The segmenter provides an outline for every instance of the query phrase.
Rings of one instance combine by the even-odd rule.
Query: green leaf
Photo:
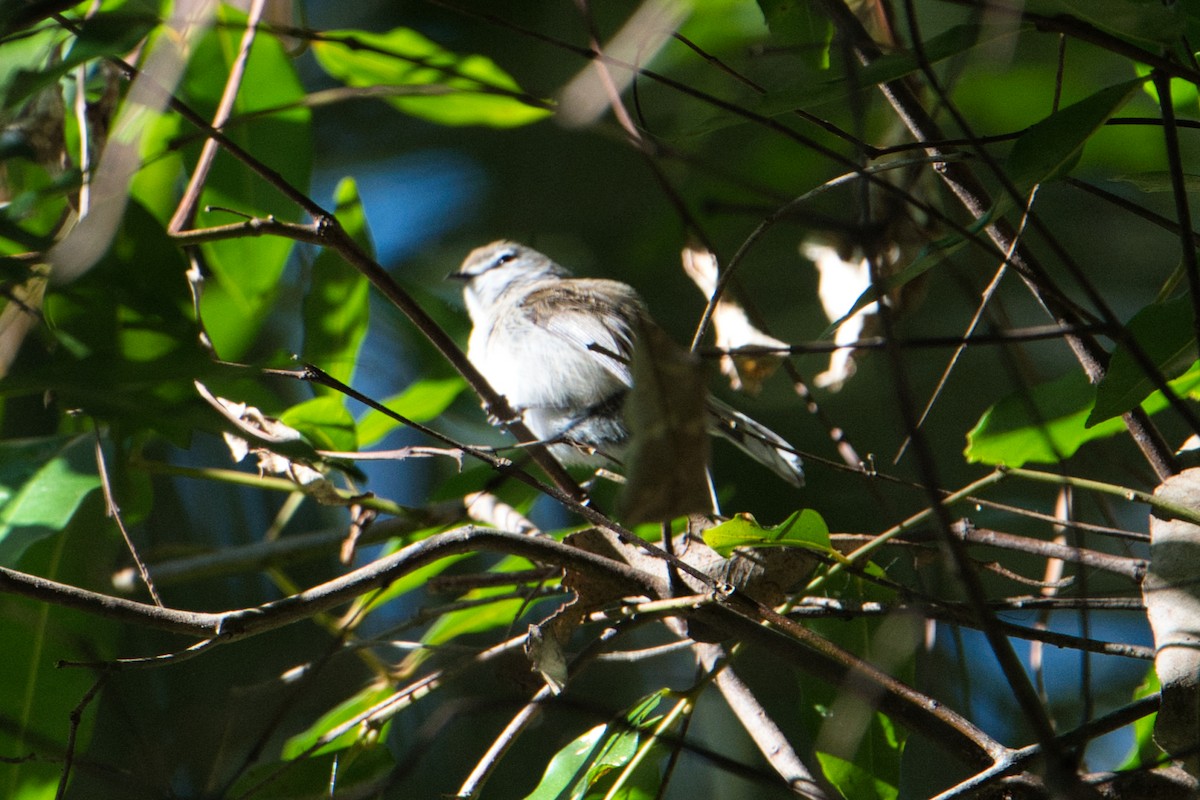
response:
[[[387,96],[387,102],[399,111],[442,125],[483,125],[495,127],[516,127],[545,118],[550,112],[537,104],[523,92],[515,80],[488,58],[478,55],[460,55],[446,49],[411,29],[397,28],[382,34],[353,30],[329,31],[311,45],[317,62],[329,75],[351,87],[406,86],[408,90]]]
[[[1073,166],[1087,140],[1118,110],[1130,99],[1145,80],[1140,78],[1102,89],[1085,99],[1059,110],[1032,126],[1016,140],[1006,162],[1006,172],[1021,193],[1026,194],[1036,185],[1064,174]]]
[[[281,755],[286,760],[296,759],[313,747],[330,731],[365,712],[392,695],[394,690],[388,685],[372,684],[362,689],[328,711],[304,731],[289,738],[283,747]],[[312,755],[325,754],[344,749],[362,742],[365,731],[363,726],[356,726],[323,746]],[[382,741],[385,737],[385,731],[371,730],[370,737]]]
[[[1144,307],[1130,321],[1126,329],[1162,375],[1169,380],[1184,373],[1198,358],[1192,301],[1189,295],[1184,295]],[[1112,356],[1105,376],[1096,388],[1096,403],[1085,424],[1089,427],[1133,409],[1154,391],[1154,385],[1124,345],[1118,345]]]
[[[303,360],[316,364],[336,379],[347,384],[351,383],[359,351],[366,334],[369,320],[369,283],[365,276],[349,264],[331,248],[323,248],[315,260],[311,270],[311,283],[303,304],[304,338],[302,348]],[[336,215],[343,228],[369,254],[373,253],[364,210],[354,180],[345,177],[335,189]],[[334,388],[316,384],[313,389],[319,394],[338,394]]]
[[[279,414],[280,421],[298,431],[318,450],[347,451],[356,451],[358,446],[354,419],[339,397],[323,396],[310,399],[292,407]]]
[[[771,33],[785,44],[798,49],[805,64],[815,69],[827,69],[829,65],[829,46],[832,39],[833,27],[827,15],[820,13],[816,4],[805,0],[757,0]]]
[[[1126,760],[1118,769],[1119,771],[1143,769],[1157,766],[1163,759],[1163,752],[1154,741],[1154,730],[1157,713],[1138,718],[1133,724],[1134,740],[1130,754]],[[1151,665],[1147,670],[1144,680],[1134,692],[1132,699],[1137,700],[1159,693],[1161,687],[1155,667]]]
[[[845,797],[857,800],[894,800],[899,796],[898,787],[882,779],[852,762],[827,753],[818,751],[816,755],[827,778]]]
[[[616,777],[637,753],[648,730],[659,723],[658,709],[670,693],[664,689],[643,698],[616,721],[592,728],[558,751],[551,760],[540,782],[525,800],[581,800],[586,797],[604,797],[604,789],[611,786]],[[639,764],[632,781],[623,786],[616,796],[628,800],[635,798],[654,798],[658,789],[659,764],[669,753],[666,747],[656,743],[651,754]]]
[[[742,514],[704,531],[704,541],[723,557],[728,558],[736,547],[760,547],[769,546],[804,547],[828,553],[831,549],[828,527],[819,513],[812,509],[803,509],[792,514],[785,521],[771,528],[763,528],[749,514]]]
[[[306,94],[291,59],[275,36],[258,36],[246,66],[244,86],[254,88],[237,92],[233,116],[250,119],[227,128],[226,135],[301,191],[307,190],[312,162],[311,113],[302,105]],[[237,359],[248,350],[273,307],[279,282],[294,243],[277,236],[247,236],[206,243],[202,249],[215,278],[206,281],[201,308],[208,333],[222,359]],[[235,159],[223,153],[216,158],[205,185],[200,207],[197,223],[202,226],[241,222],[247,215],[297,221],[300,212],[294,204]],[[218,7],[217,24],[195,47],[182,87],[186,101],[204,117],[210,119],[224,89],[224,80],[238,51],[246,17],[224,5]],[[197,140],[186,150],[188,169],[194,164],[201,147]]]
[[[1114,435],[1125,430],[1123,422],[1115,417],[1087,428],[1086,424],[1094,402],[1095,390],[1081,373],[1073,372],[1057,380],[1006,397],[988,409],[967,436],[966,455],[969,461],[1017,467],[1029,462],[1054,463],[1071,456],[1086,442]],[[1200,397],[1200,363],[1169,384],[1176,393],[1191,398]],[[1147,413],[1154,414],[1169,406],[1162,393],[1155,391],[1140,405]]]
[[[385,400],[383,405],[405,417],[419,423],[428,422],[441,414],[467,386],[460,376],[450,378],[428,379],[415,382],[400,393]],[[361,418],[358,425],[358,434],[361,447],[369,446],[377,442],[401,424],[395,420],[373,408]]]
[[[109,13],[102,12],[84,21],[79,35],[75,37],[61,59],[52,61],[50,65],[42,69],[18,71],[7,84],[4,94],[4,107],[12,107],[42,89],[52,85],[77,66],[97,58],[128,53],[158,24],[157,20],[145,14]]]
[[[0,442],[0,565],[12,567],[32,544],[63,531],[85,498],[100,486],[95,459],[94,440],[87,435],[67,438],[61,437]]]

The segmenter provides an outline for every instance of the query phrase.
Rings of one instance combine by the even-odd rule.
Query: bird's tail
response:
[[[803,462],[793,447],[783,438],[766,427],[717,399],[710,397],[707,402],[710,431],[730,441],[752,458],[766,466],[786,481],[797,487],[804,486]]]

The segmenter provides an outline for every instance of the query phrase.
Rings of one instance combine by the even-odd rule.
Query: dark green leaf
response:
[[[1162,375],[1169,380],[1182,374],[1198,359],[1193,310],[1190,296],[1184,295],[1145,307],[1130,320],[1127,330]],[[1155,387],[1125,346],[1119,344],[1112,356],[1105,377],[1097,386],[1095,406],[1087,419],[1088,427],[1133,409],[1154,391]]]
[[[757,108],[757,112],[772,116],[789,112],[797,108],[809,109],[815,106],[838,101],[862,89],[898,80],[919,70],[920,62],[912,53],[904,51],[885,55],[870,64],[849,74],[831,78],[826,76],[798,82],[799,88],[771,93],[764,98]],[[966,52],[978,46],[1016,35],[1021,31],[1021,27],[1001,26],[958,25],[928,40],[923,48],[931,64]]]
[[[802,0],[757,0],[770,31],[783,43],[797,49],[806,64],[815,69],[827,69],[829,65],[829,46],[834,28],[829,18],[818,9],[818,4]]]
[[[806,547],[828,553],[831,549],[828,527],[819,513],[812,509],[804,509],[794,513],[778,525],[768,528],[761,527],[750,515],[740,515],[704,531],[704,541],[722,556],[728,558],[734,549],[738,547],[787,546]]]
[[[1184,3],[1165,3],[1160,0],[1031,0],[1026,6],[1026,11],[1048,16],[1068,15],[1085,21],[1100,29],[1120,36],[1158,44],[1174,44],[1184,32],[1186,20]]]
[[[1077,159],[1086,141],[1118,110],[1128,101],[1143,83],[1144,79],[1136,79],[1102,89],[1085,99],[1059,110],[1032,126],[1016,140],[1006,162],[1006,173],[1022,194],[1027,193],[1036,185],[1066,173]]]
[[[487,57],[476,55],[460,55],[446,49],[411,29],[397,28],[382,34],[354,30],[330,31],[313,43],[313,52],[322,68],[333,77],[351,87],[407,87],[405,91],[386,96],[387,101],[398,110],[442,125],[484,125],[496,127],[520,126],[545,118],[550,112],[531,101],[512,78]]]
[[[369,318],[369,283],[364,275],[347,263],[332,248],[323,248],[312,265],[310,286],[303,303],[304,339],[302,352],[304,361],[318,365],[337,380],[350,385],[360,348],[366,334]],[[353,179],[346,178],[340,182],[335,192],[336,215],[343,228],[369,254],[373,253],[364,210]],[[320,394],[336,394],[336,389],[317,384],[313,390]]]

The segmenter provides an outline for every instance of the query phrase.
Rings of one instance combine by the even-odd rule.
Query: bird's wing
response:
[[[633,385],[630,363],[638,330],[645,313],[644,304],[632,288],[620,282],[596,279],[568,279],[555,281],[544,287],[531,292],[521,301],[521,310],[533,324],[588,353],[609,373],[626,385]]]

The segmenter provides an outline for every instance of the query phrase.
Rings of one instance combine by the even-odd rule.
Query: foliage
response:
[[[21,800],[56,797],[743,797],[904,798],[1064,786],[1133,779],[1170,761],[1154,742],[1154,653],[1139,589],[1150,554],[1147,513],[1195,521],[1196,508],[1154,499],[1153,489],[1189,463],[1199,392],[1200,273],[1191,218],[1200,18],[1191,3],[693,0],[634,3],[434,3],[365,10],[315,1],[296,11],[157,0],[0,3],[0,796]],[[634,284],[661,326],[651,349],[674,356],[638,363],[640,428],[623,489],[561,467],[520,429],[462,354],[469,328],[455,289],[439,282],[471,248],[499,236],[520,238],[576,270]],[[700,472],[707,444],[678,440],[703,404],[695,358],[735,367],[760,395],[730,401],[802,447],[808,486],[800,490],[718,444],[708,463],[721,514],[638,523],[709,498]],[[683,249],[710,254],[723,274],[697,293],[677,267]],[[852,286],[814,269],[818,247],[833,248]]]

